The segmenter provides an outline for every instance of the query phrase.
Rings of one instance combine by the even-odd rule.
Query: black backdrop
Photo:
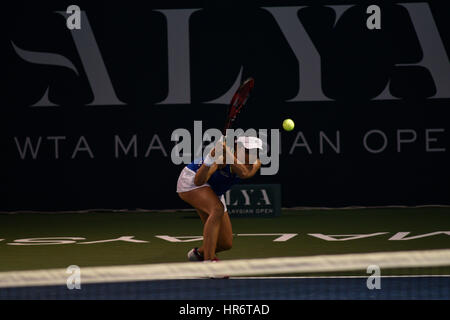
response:
[[[5,50],[6,90],[2,90],[1,119],[1,193],[0,210],[64,210],[98,208],[143,208],[154,209],[187,207],[175,194],[177,176],[184,165],[174,165],[169,156],[174,143],[170,139],[172,131],[177,128],[193,129],[193,120],[202,120],[204,129],[223,126],[225,104],[205,102],[221,97],[232,86],[242,68],[244,77],[251,75],[256,79],[255,90],[238,123],[243,128],[280,128],[283,119],[292,118],[297,123],[294,132],[283,132],[279,171],[277,175],[255,177],[250,183],[281,183],[283,206],[313,206],[450,204],[449,129],[450,100],[446,90],[439,99],[435,74],[419,64],[426,54],[410,13],[402,4],[372,2],[381,5],[382,30],[367,30],[367,6],[357,1],[246,1],[245,7],[238,2],[201,1],[117,2],[104,1],[37,3],[16,2],[2,8],[8,40]],[[299,77],[299,63],[276,19],[264,7],[290,7],[304,6],[297,15],[320,56],[321,89],[326,99],[292,101],[309,79]],[[54,11],[64,11],[69,4],[78,4],[86,14],[117,98],[122,104],[92,105],[96,94],[80,54],[62,16]],[[166,15],[157,10],[199,8],[189,19],[190,102],[162,104],[169,92],[168,32]],[[450,50],[450,6],[444,1],[417,1],[430,9],[447,57]],[[66,58],[78,72],[68,67],[27,61],[24,51],[53,53]],[[381,130],[387,137],[386,149],[378,153],[369,153],[363,142],[364,135],[371,130]],[[115,157],[115,134],[126,144],[136,135],[136,157],[132,152]],[[398,153],[397,130],[413,130],[417,136],[414,142],[402,144]],[[319,137],[321,131],[335,144],[337,130],[340,136],[340,153],[325,142],[321,153]],[[41,141],[35,158],[29,153],[22,159],[20,151],[28,137],[34,146]],[[147,149],[156,133],[167,153],[154,149],[146,156]],[[372,150],[384,145],[380,135],[375,133],[366,140]],[[49,100],[57,106],[34,106],[44,95],[47,87]],[[72,157],[82,135],[92,152],[81,149]],[[336,23],[336,10],[329,6],[349,5]],[[380,95],[389,84],[392,99],[381,99]],[[54,136],[60,136],[57,160]],[[307,142],[310,150],[304,145],[291,150],[296,138],[298,145]],[[400,133],[403,139],[411,138],[413,133]],[[438,80],[450,89],[448,78]],[[439,50],[439,43],[432,43],[433,49]],[[182,26],[174,26],[182,34]]]

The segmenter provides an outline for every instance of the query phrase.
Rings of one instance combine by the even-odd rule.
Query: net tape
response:
[[[291,257],[232,260],[213,263],[192,262],[117,266],[81,267],[81,278],[83,283],[97,283],[120,282],[177,279],[186,279],[231,276],[248,276],[301,273],[365,270],[370,265],[378,265],[380,269],[433,267],[450,266],[450,249],[407,251],[364,253]],[[0,272],[0,288],[12,287],[35,286],[65,285],[69,274],[67,270],[63,268],[56,269]]]

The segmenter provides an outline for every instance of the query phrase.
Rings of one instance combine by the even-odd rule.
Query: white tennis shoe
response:
[[[198,248],[193,248],[187,253],[187,257],[189,261],[204,261],[204,259],[202,255],[198,252]]]

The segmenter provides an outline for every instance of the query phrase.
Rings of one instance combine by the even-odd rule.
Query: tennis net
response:
[[[81,267],[78,278],[65,268],[42,270],[0,272],[0,299],[118,299],[213,300],[246,300],[345,299],[450,299],[450,249],[384,252],[255,259],[221,261],[217,263],[206,263],[196,262],[119,266],[91,267]],[[80,282],[77,290],[77,278]]]

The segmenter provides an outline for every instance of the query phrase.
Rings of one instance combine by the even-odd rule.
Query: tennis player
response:
[[[220,142],[223,146],[223,157],[215,157],[215,149],[213,148],[206,158],[201,161],[194,161],[182,170],[177,183],[177,192],[182,199],[196,209],[204,225],[203,234],[203,246],[190,250],[187,255],[189,261],[217,261],[216,253],[222,251],[231,249],[233,237],[231,224],[224,197],[225,192],[242,179],[252,178],[260,168],[261,162],[257,157],[253,163],[249,163],[250,159],[249,149],[262,149],[262,140],[256,137],[248,137],[242,136],[237,138],[233,151],[228,148],[224,142]],[[224,155],[228,159],[233,159],[233,163],[228,164],[223,159]],[[244,163],[238,160],[245,159]]]

